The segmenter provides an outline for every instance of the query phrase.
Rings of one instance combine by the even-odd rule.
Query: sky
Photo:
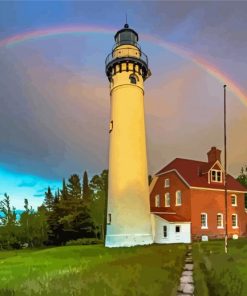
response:
[[[24,198],[28,198],[31,205],[35,208],[43,202],[44,192],[49,184],[54,192],[61,184],[62,178],[67,178],[75,172],[81,176],[85,170],[92,176],[99,173],[108,166],[108,133],[110,106],[108,81],[105,75],[105,59],[113,47],[115,32],[123,27],[127,13],[129,26],[138,32],[140,45],[149,58],[149,66],[153,75],[145,82],[145,114],[149,173],[153,174],[177,157],[206,161],[208,152],[213,145],[223,150],[223,85],[227,83],[227,133],[228,171],[234,176],[238,175],[242,166],[247,165],[247,86],[246,82],[247,72],[247,2],[229,1],[169,1],[89,1],[42,1],[28,2],[0,1],[0,200],[5,192],[9,194],[13,205],[22,210]]]

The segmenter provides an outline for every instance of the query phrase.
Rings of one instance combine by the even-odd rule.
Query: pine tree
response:
[[[61,196],[61,200],[67,200],[69,197],[68,189],[64,178],[63,177],[62,189],[60,193]]]
[[[0,219],[1,219],[1,224],[6,225],[12,225],[16,223],[16,217],[15,208],[11,208],[13,209],[11,211],[10,201],[10,197],[9,197],[6,192],[4,195],[4,199],[1,201],[0,202],[0,213],[1,211],[3,215]]]
[[[84,205],[88,207],[89,209],[91,205],[91,190],[89,186],[88,177],[86,170],[83,175],[83,183],[82,187],[83,197],[83,201]]]
[[[0,201],[0,211],[2,215],[0,219],[1,221],[2,227],[0,227],[0,236],[1,238],[0,243],[2,247],[6,247],[8,248],[12,247],[16,247],[18,243],[18,230],[19,230],[17,226],[15,208],[10,206],[10,197],[9,197],[6,192],[4,195],[4,199]]]
[[[81,199],[82,195],[82,192],[80,178],[77,174],[73,174],[68,180],[67,189],[68,187],[68,193],[70,197],[78,199]]]
[[[46,193],[45,191],[44,205],[49,212],[52,210],[54,199],[54,197],[51,191],[50,186],[48,186],[48,189]]]
[[[101,237],[103,240],[105,235],[106,229],[106,206],[108,190],[108,170],[103,170],[101,174],[100,175],[96,175],[91,179],[90,183],[90,187],[93,193],[93,198],[92,209],[91,211],[93,220],[99,233],[101,233]]]

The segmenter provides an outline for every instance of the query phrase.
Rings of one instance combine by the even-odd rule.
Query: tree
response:
[[[240,174],[237,178],[237,179],[241,184],[247,188],[247,164],[246,166],[241,168]],[[247,194],[245,194],[245,208],[247,208]]]
[[[10,199],[10,197],[9,197],[6,192],[4,195],[4,199],[0,201],[0,211],[2,214],[1,218],[0,218],[2,226],[1,225],[0,234],[0,239],[1,247],[6,247],[8,248],[17,246],[18,242],[18,229],[16,223],[16,216],[15,209],[13,206],[11,210]]]
[[[11,225],[15,224],[16,220],[16,217],[15,208],[11,208],[13,209],[11,211],[10,201],[10,197],[9,197],[6,192],[4,195],[4,199],[1,201],[0,202],[0,212],[2,212],[3,216],[0,218],[3,225]]]
[[[104,239],[106,230],[106,207],[108,191],[108,170],[103,170],[101,174],[100,175],[96,175],[91,179],[90,184],[91,191],[93,192],[93,200],[91,212],[94,223],[96,225],[96,229],[101,235],[101,239]]]
[[[64,178],[63,177],[62,189],[60,193],[61,193],[61,199],[63,200],[67,200],[69,197],[68,189]]]
[[[82,187],[83,199],[83,203],[89,208],[90,208],[91,202],[91,190],[89,186],[88,177],[86,170],[83,175],[83,183]]]
[[[80,199],[82,196],[81,184],[79,175],[75,174],[73,174],[68,180],[67,189],[68,187],[68,193],[70,197]]]
[[[54,198],[54,197],[51,191],[50,186],[48,186],[48,189],[46,193],[45,191],[44,205],[48,211],[51,211],[53,206]]]

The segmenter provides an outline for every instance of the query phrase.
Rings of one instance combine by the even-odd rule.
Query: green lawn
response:
[[[193,259],[195,263],[195,267],[194,278],[196,286],[195,296],[226,296],[230,295],[239,296],[241,295],[246,296],[247,294],[247,238],[236,240],[229,240],[228,254],[224,254],[224,241],[222,240],[193,243]]]
[[[70,246],[44,249],[38,250],[0,251],[0,296],[17,295],[50,295],[54,296],[67,295],[129,295],[175,295],[177,286],[183,265],[186,248],[186,245],[156,245],[127,248],[117,248],[111,249],[105,248],[101,245],[94,246]]]

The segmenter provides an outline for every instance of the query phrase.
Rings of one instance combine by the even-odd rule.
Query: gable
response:
[[[155,176],[160,176],[169,172],[174,171],[187,186],[195,188],[197,187],[202,188],[207,188],[220,190],[224,190],[224,182],[209,182],[208,177],[208,173],[211,168],[219,168],[223,173],[223,169],[219,161],[212,163],[197,161],[193,160],[176,158],[170,163],[158,172]],[[227,175],[227,189],[234,191],[246,192],[247,189],[236,180],[230,175]]]

